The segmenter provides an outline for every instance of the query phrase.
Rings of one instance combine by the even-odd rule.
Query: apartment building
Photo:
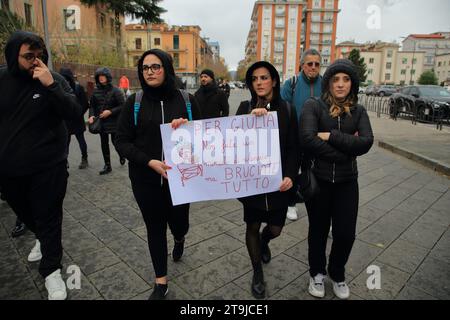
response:
[[[434,69],[436,74],[438,78],[438,83],[439,85],[444,84],[445,86],[449,86],[450,84],[450,52],[449,54],[445,54],[437,55],[436,58],[435,67]]]
[[[436,32],[431,34],[413,34],[409,35],[403,40],[402,45],[403,50],[410,51],[421,51],[425,52],[424,70],[432,70],[435,66],[435,59],[437,55],[447,54],[450,53],[450,32]]]

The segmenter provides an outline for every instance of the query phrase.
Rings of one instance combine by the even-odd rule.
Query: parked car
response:
[[[400,89],[398,93],[393,94],[389,100],[389,110],[391,116],[394,117],[401,113],[411,114],[412,115],[416,113],[419,120],[430,120],[437,117],[443,117],[448,119],[450,116],[450,92],[439,86],[427,85],[418,85],[414,86],[408,86]]]
[[[376,91],[377,87],[376,85],[370,85],[366,88],[365,93],[367,95],[374,95]]]
[[[393,85],[382,85],[377,88],[376,93],[377,95],[382,97],[385,96],[390,96],[395,93],[397,92],[397,87]]]
[[[367,88],[366,86],[360,86],[359,89],[358,93],[360,94],[364,94]]]

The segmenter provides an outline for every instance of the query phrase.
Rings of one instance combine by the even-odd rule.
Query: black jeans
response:
[[[165,181],[163,186],[153,185],[140,181],[132,181],[132,189],[146,225],[149,249],[156,276],[158,278],[163,277],[167,275],[167,259],[168,253],[166,231],[167,233],[167,224],[176,240],[182,240],[187,233],[189,228],[189,204],[173,206],[169,189],[167,182]]]
[[[316,197],[306,202],[309,221],[309,229],[308,240],[309,248],[308,255],[310,270],[310,275],[313,277],[320,273],[326,275],[326,248],[328,235],[331,222],[333,240],[329,260],[328,271],[330,278],[336,282],[341,282],[345,280],[345,267],[351,252],[355,238],[357,217],[359,198],[358,180],[335,184],[319,180],[320,192]]]
[[[87,148],[87,144],[84,136],[84,132],[80,132],[76,134],[74,134],[78,142],[82,156],[83,159],[85,159],[88,157]],[[67,150],[67,154],[69,154],[69,148],[71,141],[71,136],[73,135],[69,135],[68,138]]]
[[[101,145],[102,152],[105,164],[106,165],[111,165],[110,154],[109,139],[109,135],[111,135],[111,140],[114,146],[115,142],[115,137],[116,137],[115,133],[109,133],[111,134],[105,133],[100,133]]]
[[[22,177],[4,177],[1,179],[2,183],[2,193],[6,195],[7,202],[16,214],[19,219],[35,234],[37,239],[41,242],[42,259],[39,268],[39,272],[44,278],[58,269],[62,269],[61,262],[63,251],[61,239],[61,233],[63,213],[63,202],[66,191],[68,174],[66,167],[66,160],[56,166],[45,171],[31,175]]]

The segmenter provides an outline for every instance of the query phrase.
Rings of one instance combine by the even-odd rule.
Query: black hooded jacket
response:
[[[96,87],[91,98],[89,116],[93,116],[97,117],[105,110],[109,110],[113,113],[108,117],[102,120],[102,129],[103,133],[116,133],[116,127],[119,116],[125,102],[125,97],[122,90],[112,84],[112,76],[109,69],[104,67],[96,69],[95,75]],[[107,80],[107,85],[102,85],[99,81],[100,74],[106,76]]]
[[[199,104],[201,111],[203,119],[215,118],[220,117],[227,117],[229,114],[229,108],[228,99],[226,95],[223,91],[219,89],[214,81],[206,86],[202,86],[195,92],[195,96]]]
[[[160,129],[160,124],[165,123],[170,123],[175,119],[181,118],[188,119],[186,104],[180,92],[178,91],[175,80],[175,73],[168,54],[161,50],[154,49],[145,52],[138,62],[138,75],[144,94],[142,98],[141,105],[137,120],[137,127],[134,122],[134,110],[135,94],[131,95],[127,100],[119,119],[118,123],[116,143],[116,147],[119,153],[129,160],[129,173],[132,181],[143,181],[147,183],[158,185],[161,183],[161,176],[148,166],[149,160],[163,160],[162,143],[162,139]],[[142,67],[144,58],[150,54],[155,54],[162,62],[166,77],[164,82],[161,86],[154,88],[148,86],[143,76]],[[189,95],[190,100],[192,107],[192,113],[194,121],[202,118],[197,102],[193,96]]]
[[[33,80],[31,76],[19,68],[18,57],[22,44],[30,39],[38,42],[40,38],[32,33],[17,31],[10,38],[5,49],[5,56],[7,63],[7,67],[0,67],[0,176],[18,177],[38,173],[50,168],[66,160],[67,130],[64,121],[79,117],[81,111],[71,88],[61,75],[52,72],[54,83],[48,87],[44,87],[39,80]],[[44,54],[48,53],[44,49]]]
[[[77,98],[78,103],[80,104],[81,110],[81,115],[76,119],[66,121],[67,126],[69,134],[76,134],[84,132],[86,128],[84,117],[85,112],[89,109],[89,106],[86,93],[83,87],[79,84],[75,82],[73,73],[72,73],[71,69],[67,68],[61,68],[59,73],[65,78],[74,92]]]
[[[236,115],[242,115],[251,113],[251,110],[255,108],[257,103],[257,93],[253,90],[252,79],[253,71],[261,67],[268,69],[272,78],[276,80],[276,85],[273,90],[273,97],[270,103],[270,111],[277,112],[279,131],[280,145],[282,168],[282,177],[288,177],[295,183],[299,168],[299,160],[298,123],[295,108],[293,108],[286,102],[281,99],[280,92],[280,78],[278,73],[274,67],[269,63],[264,61],[254,63],[247,71],[246,76],[246,85],[250,90],[252,98],[251,101],[242,101],[238,109]],[[288,208],[289,192],[276,192],[252,196],[238,199],[245,205],[254,208],[267,211]]]

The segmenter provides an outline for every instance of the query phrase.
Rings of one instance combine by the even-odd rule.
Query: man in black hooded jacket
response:
[[[39,272],[44,277],[49,300],[61,300],[67,297],[65,284],[61,277],[62,244],[61,240],[62,206],[66,190],[68,173],[66,168],[67,158],[66,146],[67,142],[67,130],[64,121],[80,116],[81,110],[71,89],[62,76],[49,70],[46,65],[48,55],[43,39],[29,32],[15,31],[7,42],[5,49],[6,67],[0,68],[0,142],[0,187],[8,203],[17,215],[36,236],[36,244],[28,257],[28,261],[40,261]]]
[[[203,119],[215,118],[220,117],[227,117],[229,114],[229,107],[228,100],[224,92],[218,88],[215,82],[215,78],[213,70],[206,69],[201,72],[200,77],[201,86],[195,94],[195,97],[199,103]]]

